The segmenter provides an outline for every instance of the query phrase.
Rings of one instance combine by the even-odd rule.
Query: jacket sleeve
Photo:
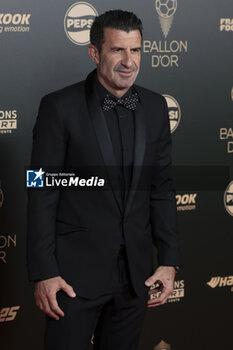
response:
[[[154,244],[157,248],[158,258],[158,265],[175,266],[180,265],[179,254],[179,247],[177,233],[177,216],[176,203],[175,190],[172,179],[171,170],[171,138],[169,121],[167,104],[165,98],[162,96],[163,110],[163,125],[159,142],[159,148],[153,172],[150,201],[150,214],[151,230]]]
[[[59,273],[55,255],[55,235],[56,213],[59,197],[59,189],[50,189],[46,188],[42,189],[34,188],[28,190],[28,216],[27,239],[27,263],[29,280],[43,280],[57,276]],[[31,159],[30,170],[36,170],[42,168],[43,171],[62,168],[64,162],[65,150],[65,133],[63,125],[58,113],[53,103],[51,96],[48,95],[41,99],[38,116],[33,131],[33,145]]]

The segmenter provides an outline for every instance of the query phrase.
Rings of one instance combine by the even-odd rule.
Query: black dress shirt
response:
[[[118,104],[116,107],[108,111],[103,111],[110,136],[117,165],[121,178],[120,189],[122,196],[122,203],[124,209],[127,198],[131,182],[132,174],[132,169],[134,153],[134,112]],[[116,97],[109,92],[99,81],[96,76],[97,90],[102,103],[107,94]],[[122,98],[131,95],[133,92],[133,88],[131,87]],[[123,233],[121,239],[121,244],[124,245],[125,243]]]

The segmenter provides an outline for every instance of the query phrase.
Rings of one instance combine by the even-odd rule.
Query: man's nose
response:
[[[129,68],[131,67],[133,63],[132,59],[131,52],[125,51],[123,56],[121,62],[125,67]]]

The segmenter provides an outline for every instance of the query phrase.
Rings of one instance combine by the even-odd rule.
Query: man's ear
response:
[[[88,47],[88,52],[91,59],[97,64],[99,64],[100,60],[99,53],[97,49],[94,45],[90,44]]]

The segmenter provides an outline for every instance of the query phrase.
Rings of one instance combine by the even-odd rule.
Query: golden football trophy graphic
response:
[[[154,347],[153,350],[171,350],[171,346],[172,345],[168,344],[162,340],[161,341],[161,342]]]
[[[170,30],[173,20],[173,18],[177,8],[177,0],[155,0],[155,7],[158,14],[161,27],[163,33],[165,37],[166,38]]]

